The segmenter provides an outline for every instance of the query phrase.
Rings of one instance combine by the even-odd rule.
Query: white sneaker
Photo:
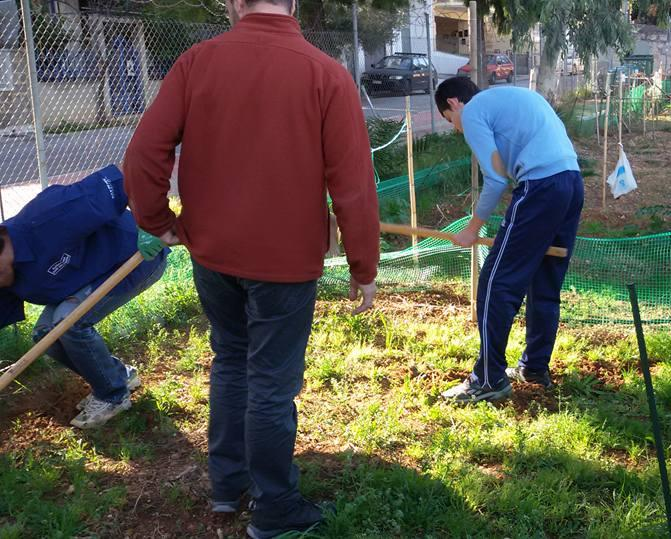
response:
[[[127,371],[128,375],[127,384],[128,391],[132,392],[139,388],[141,384],[141,381],[137,369],[133,367],[126,366]],[[93,398],[93,394],[89,393],[86,397],[81,400],[76,406],[76,409],[80,411],[84,409],[87,405],[89,401]]]
[[[100,400],[94,397],[90,398],[85,408],[71,421],[71,425],[83,429],[98,427],[104,425],[107,421],[123,411],[128,410],[131,406],[130,394],[124,397],[123,402],[115,404]]]

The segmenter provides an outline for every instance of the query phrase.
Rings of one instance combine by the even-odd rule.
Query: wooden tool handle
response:
[[[454,234],[449,233],[427,228],[413,227],[406,225],[386,223],[380,223],[380,228],[381,232],[410,236],[415,235],[421,237],[443,239],[453,241]],[[547,255],[563,258],[568,257],[567,248],[552,246],[546,252]],[[491,247],[494,242],[494,238],[482,237],[477,240],[477,244],[483,245]]]
[[[4,389],[31,364],[39,357],[69,329],[118,284],[143,262],[143,256],[137,251],[133,256],[118,269],[71,313],[58,324],[43,338],[6,371],[0,378],[0,392]]]

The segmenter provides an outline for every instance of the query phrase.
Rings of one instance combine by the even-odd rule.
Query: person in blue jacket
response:
[[[477,159],[484,178],[483,189],[475,211],[466,228],[455,236],[454,243],[464,247],[472,246],[500,200],[511,178],[515,186],[510,204],[480,274],[477,297],[477,311],[481,345],[479,356],[472,373],[463,383],[443,393],[445,399],[463,403],[506,399],[512,393],[511,380],[551,386],[549,366],[558,327],[560,307],[560,292],[574,246],[583,203],[584,189],[576,154],[562,122],[542,95],[525,89],[509,86],[482,91],[468,78],[456,77],[444,81],[437,89],[435,97],[439,111],[464,137]],[[526,348],[515,368],[506,368],[506,347],[513,320],[526,296]],[[564,258],[546,256],[545,251],[552,245],[568,248],[569,257]]]
[[[123,178],[119,169],[111,165],[72,185],[50,187],[40,193],[15,216],[0,224],[0,328],[24,320],[24,301],[45,306],[33,330],[33,339],[37,342],[70,313],[116,270],[135,253],[137,241],[143,237],[127,207],[128,201],[123,189]],[[76,427],[87,428],[99,426],[131,406],[130,391],[138,387],[140,382],[137,372],[112,355],[95,327],[97,323],[159,280],[165,269],[168,250],[160,246],[152,252],[153,259],[144,261],[59,339],[48,351],[48,355],[79,375],[89,383],[93,392],[77,405],[81,411],[70,423]]]

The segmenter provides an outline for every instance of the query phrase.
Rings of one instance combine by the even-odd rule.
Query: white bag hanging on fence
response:
[[[624,152],[622,144],[619,144],[619,158],[615,169],[608,178],[607,183],[611,186],[611,191],[615,199],[636,189],[637,185],[629,162]]]

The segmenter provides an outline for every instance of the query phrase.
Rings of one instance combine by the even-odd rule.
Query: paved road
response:
[[[119,163],[134,131],[132,127],[116,127],[63,134],[45,135],[46,156],[49,177],[67,176],[88,170],[100,168],[111,163]],[[22,135],[14,137],[0,137],[0,186],[6,186],[34,181],[39,177],[34,135]]]
[[[133,127],[115,127],[64,134],[52,134],[45,137],[48,176],[56,182],[68,182],[81,177],[83,172],[100,168],[111,163],[120,163],[133,131]],[[39,177],[34,136],[25,135],[13,137],[0,136],[0,188],[37,181]],[[403,119],[405,114],[405,96],[391,95],[381,95],[371,98],[370,103],[364,99],[362,105],[367,118],[377,116],[387,118]],[[411,96],[411,105],[414,133],[420,135],[431,131],[431,112],[434,107],[429,95],[417,93]],[[451,127],[434,111],[434,120],[438,131],[447,131]],[[517,86],[528,86],[528,77],[519,77]],[[575,77],[568,77],[566,83],[576,85]]]
[[[416,136],[431,132],[432,128],[431,121],[431,111],[434,110],[434,121],[437,132],[447,132],[453,128],[438,114],[430,95],[418,92],[410,96],[410,106],[413,117],[413,129]],[[366,118],[380,117],[401,120],[405,118],[405,96],[394,95],[387,93],[371,96],[369,101],[363,98],[363,107]],[[529,81],[527,76],[517,78],[516,85],[520,87],[528,87]],[[498,86],[508,84],[504,82],[497,83]]]

